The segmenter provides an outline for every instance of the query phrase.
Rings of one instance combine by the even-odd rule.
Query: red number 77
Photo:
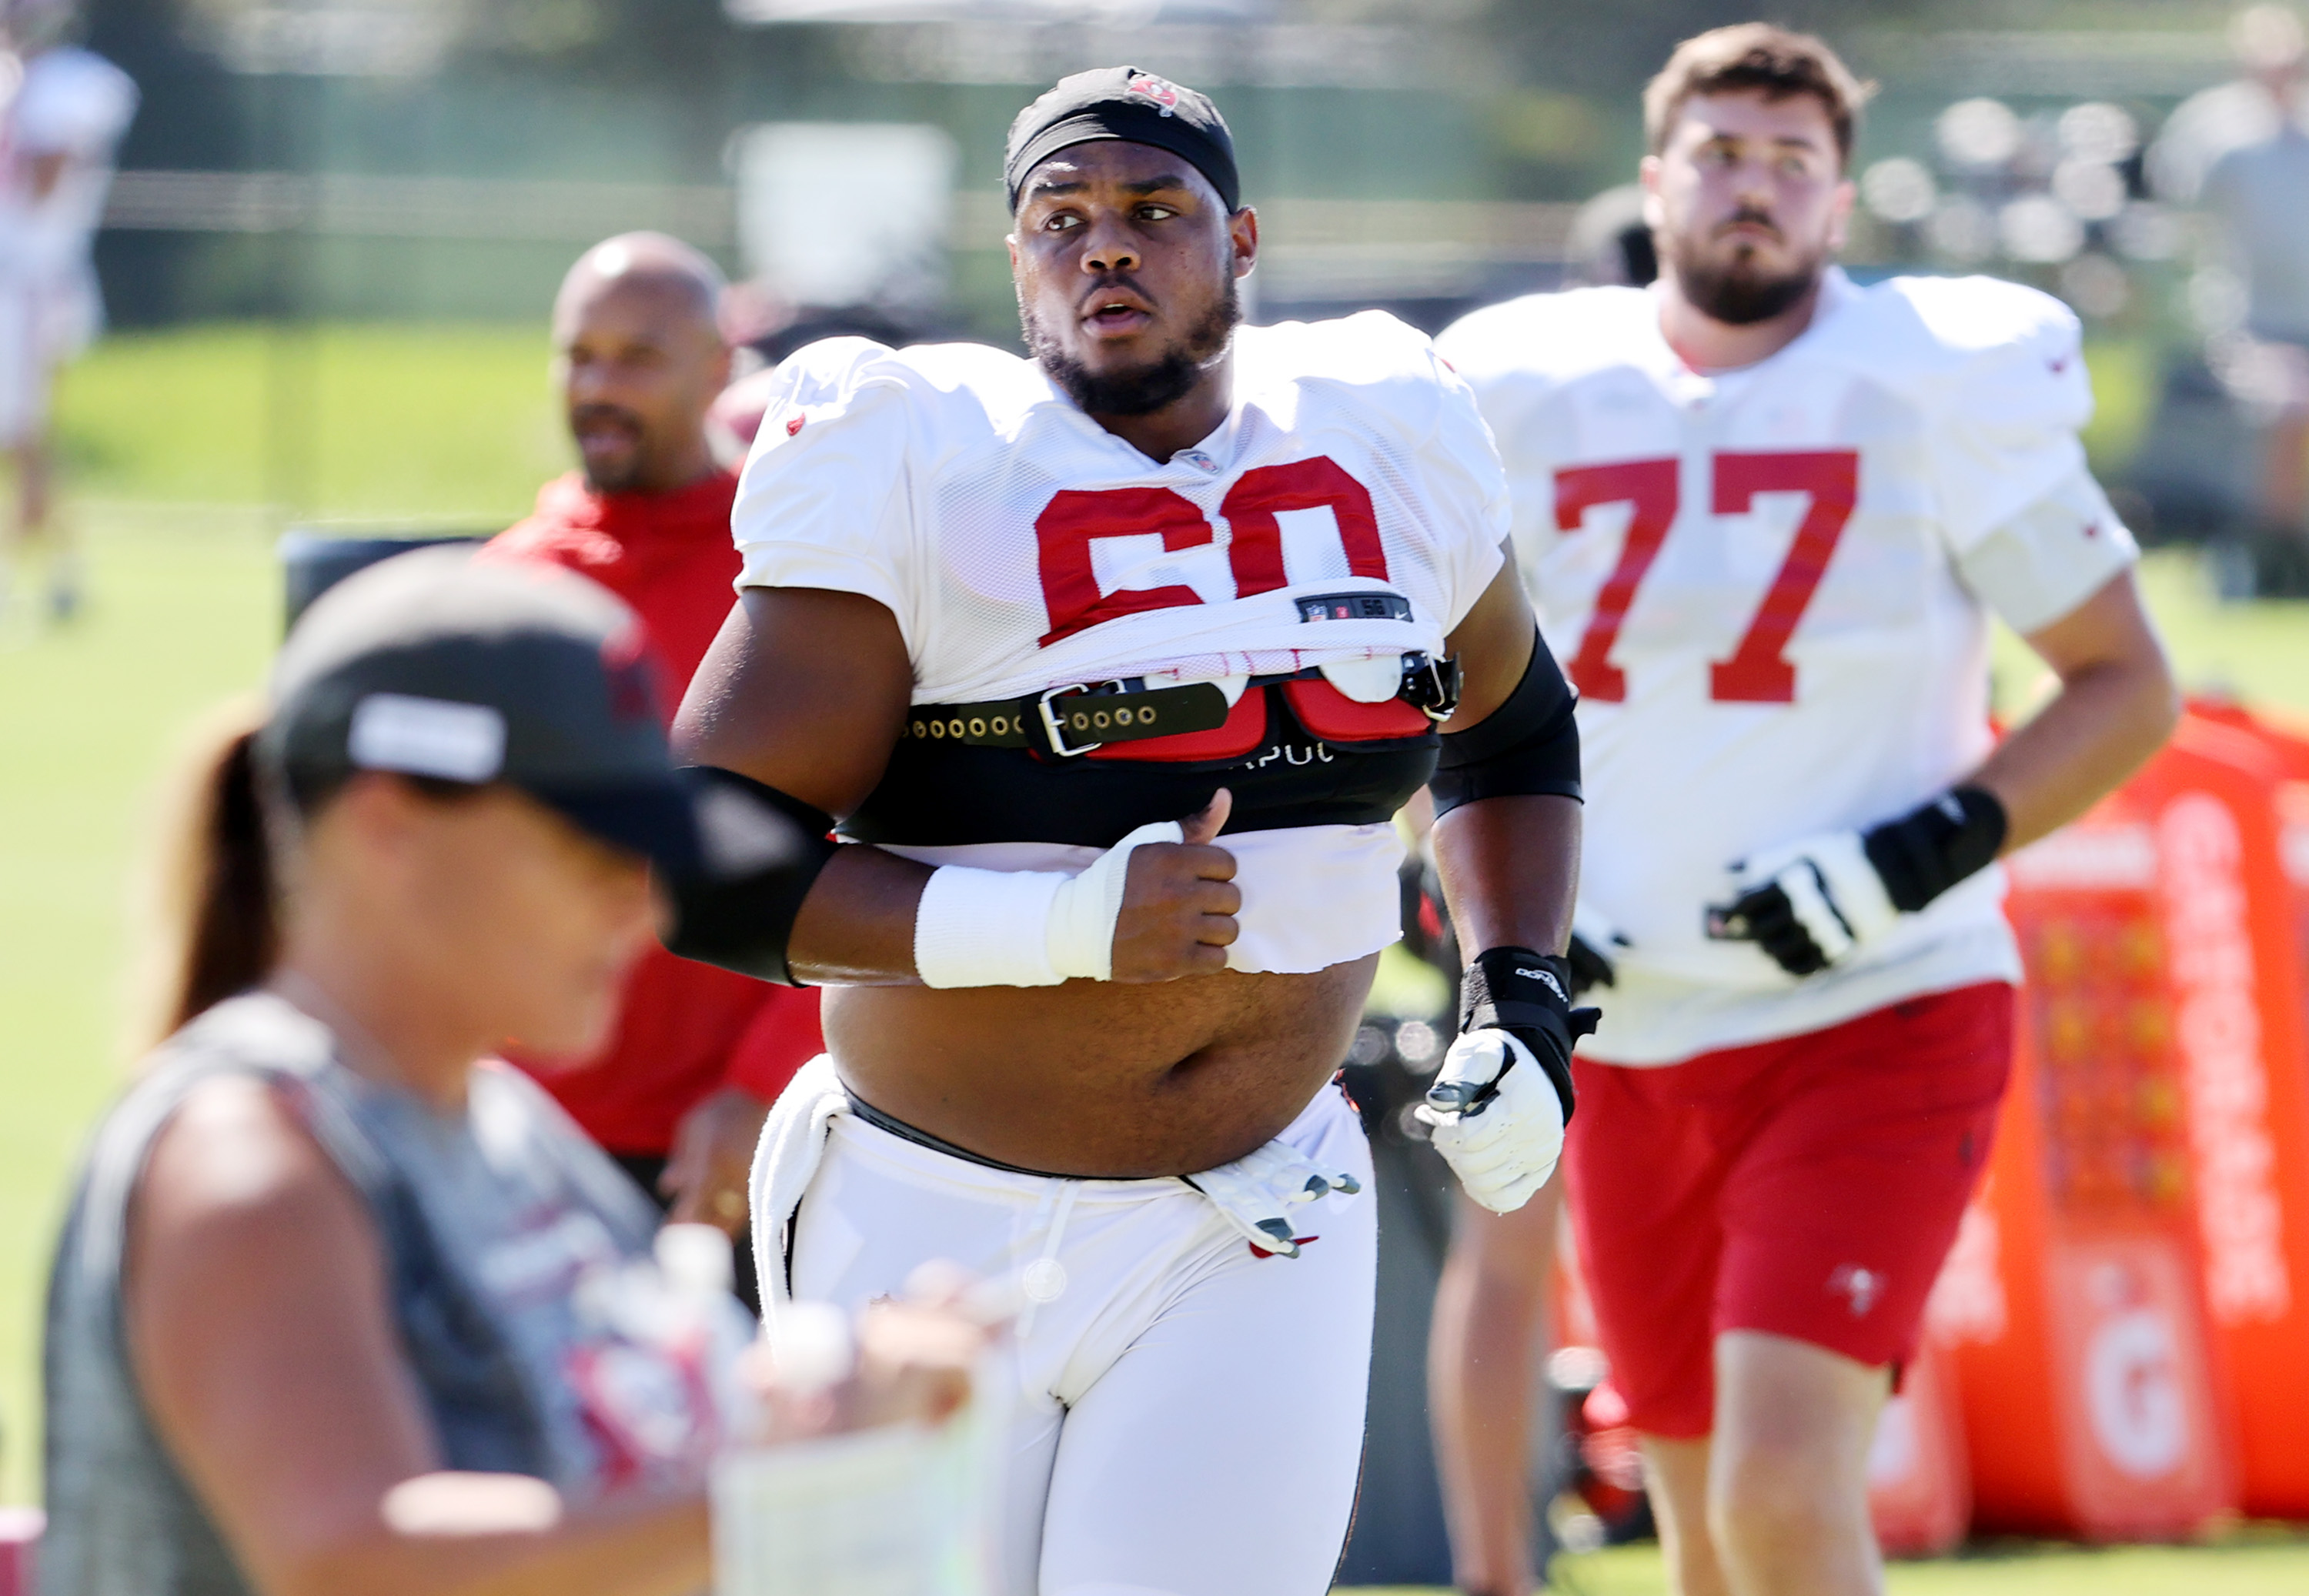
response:
[[[1713,458],[1712,511],[1718,515],[1745,513],[1760,492],[1806,492],[1811,501],[1786,555],[1732,657],[1712,664],[1710,699],[1720,702],[1791,703],[1794,698],[1795,671],[1783,651],[1817,589],[1856,502],[1857,453],[1852,451],[1721,453]],[[1624,673],[1608,660],[1635,595],[1676,517],[1679,502],[1678,462],[1671,458],[1568,469],[1557,474],[1556,520],[1561,531],[1578,527],[1588,509],[1617,502],[1631,505],[1631,520],[1618,561],[1603,585],[1569,670],[1582,695],[1601,702],[1622,702],[1627,692]]]

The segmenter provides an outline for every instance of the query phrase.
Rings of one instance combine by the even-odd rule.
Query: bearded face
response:
[[[1184,396],[1210,363],[1223,356],[1241,317],[1239,289],[1229,274],[1217,298],[1197,321],[1185,327],[1164,349],[1137,364],[1094,369],[1085,362],[1022,300],[1022,324],[1029,351],[1052,382],[1087,414],[1133,418],[1157,412]]]
[[[1842,240],[1852,194],[1842,171],[1842,155],[1826,107],[1812,96],[1743,91],[1691,96],[1680,109],[1660,154],[1646,161],[1647,211],[1663,262],[1684,300],[1710,318],[1733,326],[1766,322],[1793,309],[1812,293]]]
[[[1171,151],[1120,141],[1101,141],[1067,148],[1035,166],[1024,185],[1012,241],[1014,279],[1026,345],[1052,382],[1094,418],[1136,418],[1154,415],[1186,398],[1225,355],[1241,316],[1237,223],[1205,176]]]
[[[1769,252],[1759,246],[1752,235],[1760,230],[1777,239],[1779,235],[1769,212],[1744,208],[1711,236],[1696,236],[1690,230],[1667,238],[1667,254],[1685,298],[1712,319],[1735,326],[1771,320],[1792,307],[1812,291],[1827,266],[1830,254],[1824,241],[1812,249]]]

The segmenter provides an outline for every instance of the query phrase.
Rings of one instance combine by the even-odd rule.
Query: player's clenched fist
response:
[[[1070,978],[1146,983],[1224,968],[1226,946],[1237,939],[1241,897],[1232,855],[1211,843],[1231,814],[1231,794],[1222,788],[1204,809],[1185,821],[1146,824],[1128,833],[1079,873],[1000,872],[947,865],[935,871],[925,886],[916,911],[914,949],[917,974],[934,988],[1053,985]]]
[[[1432,1128],[1432,1141],[1472,1199],[1498,1213],[1516,1211],[1544,1186],[1555,1169],[1575,1101],[1570,1060],[1577,1040],[1595,1031],[1598,1010],[1570,1007],[1571,971],[1568,960],[1512,946],[1486,950],[1468,968],[1462,978],[1461,1031],[1416,1116]]]
[[[1172,830],[1178,840],[1144,841],[1130,854],[1119,911],[1111,920],[1110,979],[1124,982],[1154,982],[1224,969],[1226,947],[1238,938],[1241,893],[1233,884],[1236,864],[1231,852],[1212,843],[1231,811],[1231,794],[1222,788],[1202,811],[1174,826],[1141,828],[1146,831]]]

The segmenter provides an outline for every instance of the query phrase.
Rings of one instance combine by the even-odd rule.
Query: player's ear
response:
[[[1827,242],[1831,252],[1840,252],[1847,242],[1851,219],[1856,201],[1856,185],[1851,178],[1846,177],[1838,181],[1832,196]]]
[[[1639,163],[1639,181],[1642,193],[1642,219],[1647,228],[1657,234],[1665,226],[1665,214],[1660,197],[1662,161],[1658,155],[1645,155]]]
[[[1232,213],[1228,223],[1233,262],[1233,275],[1238,279],[1248,276],[1256,263],[1258,251],[1258,229],[1257,214],[1252,207],[1246,205]]]

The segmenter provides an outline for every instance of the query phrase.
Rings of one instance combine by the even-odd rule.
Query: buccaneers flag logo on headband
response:
[[[1166,116],[1177,105],[1179,92],[1174,85],[1156,76],[1142,73],[1131,78],[1127,86],[1128,92],[1146,97],[1163,107]]]

